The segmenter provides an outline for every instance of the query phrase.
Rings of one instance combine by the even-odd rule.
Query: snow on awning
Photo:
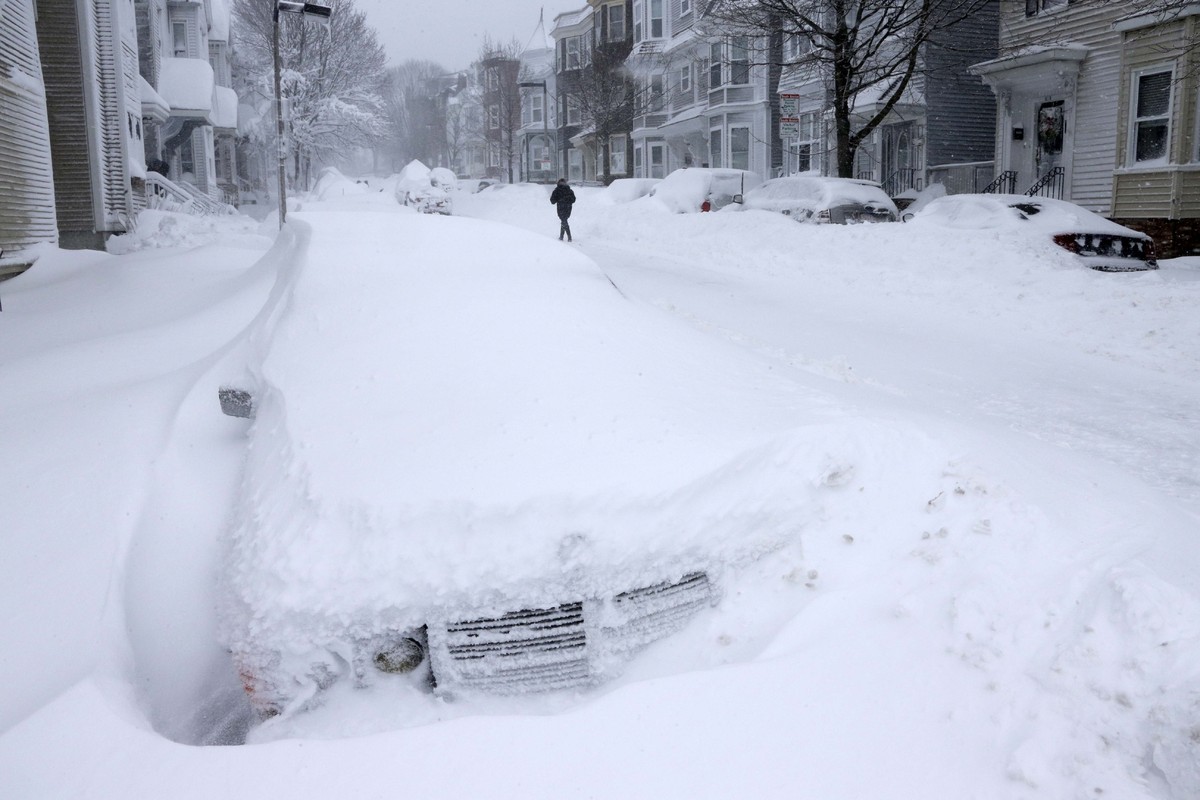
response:
[[[210,123],[214,104],[214,74],[211,66],[206,60],[187,58],[169,58],[163,60],[160,76],[158,91],[170,106],[172,117],[201,118]]]
[[[1078,74],[1081,62],[1087,57],[1089,49],[1080,45],[1067,44],[1053,47],[1046,46],[1032,47],[992,60],[968,66],[968,71],[980,77],[993,89],[1002,88],[1018,91],[1043,91],[1064,85],[1066,81]]]
[[[167,102],[144,78],[139,75],[140,98],[141,104],[141,113],[143,117],[152,119],[160,123],[164,122],[169,118],[171,109]]]
[[[211,119],[214,127],[223,131],[231,133],[236,131],[238,124],[238,97],[233,89],[222,86],[216,86],[214,92],[214,107]]]

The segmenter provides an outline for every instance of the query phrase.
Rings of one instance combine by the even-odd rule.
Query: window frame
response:
[[[644,27],[644,9],[643,4],[644,0],[633,0],[632,8],[633,20],[633,39],[635,44],[643,41]]]
[[[729,158],[729,164],[732,169],[750,170],[752,157],[752,130],[750,125],[730,125],[728,130],[730,151]],[[734,147],[739,137],[744,131],[745,149],[735,151]],[[744,156],[744,163],[739,166],[739,155]]]
[[[613,42],[619,42],[625,40],[625,6],[624,2],[609,4],[606,8],[606,14],[608,34],[608,41]],[[619,28],[620,36],[614,33],[614,28]],[[615,19],[619,24],[614,26],[614,11],[615,13]]]
[[[647,5],[647,17],[649,38],[656,39],[660,39],[664,38],[665,30],[665,13],[664,0],[648,0]],[[657,12],[654,10],[657,5]]]
[[[730,39],[728,47],[729,53],[729,67],[728,84],[732,86],[740,86],[751,85],[751,65],[749,36],[735,36]],[[742,55],[738,57],[739,50]]]
[[[723,74],[724,49],[722,42],[711,42],[709,49],[709,90],[720,88],[723,84],[722,78]]]
[[[627,136],[624,134],[614,134],[609,136],[609,172],[613,175],[627,175],[627,162],[626,158],[627,142]]]
[[[1166,63],[1141,68],[1130,73],[1130,81],[1127,162],[1130,166],[1137,167],[1159,166],[1169,164],[1171,159],[1172,132],[1172,119],[1174,108],[1175,69],[1174,64]],[[1140,83],[1146,77],[1164,74],[1168,76],[1166,109],[1161,113],[1139,116],[1139,107],[1142,91]],[[1164,131],[1163,151],[1161,157],[1138,159],[1139,132],[1145,123],[1153,123],[1160,120]]]

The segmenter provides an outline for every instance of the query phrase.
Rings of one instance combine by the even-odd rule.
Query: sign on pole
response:
[[[780,112],[782,117],[789,118],[794,118],[799,116],[799,108],[800,94],[793,94],[784,93],[780,95]]]
[[[800,130],[800,122],[798,117],[794,116],[785,116],[780,118],[780,137],[784,139],[794,139],[799,138]]]

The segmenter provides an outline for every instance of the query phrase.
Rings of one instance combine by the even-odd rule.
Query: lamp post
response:
[[[285,127],[281,87],[280,22],[280,12],[297,13],[312,17],[318,21],[328,24],[332,11],[330,7],[312,3],[277,0],[273,10],[273,55],[274,85],[276,104],[277,126],[279,217],[281,230],[286,221],[286,160],[288,148],[285,138]]]
[[[539,87],[542,89],[543,103],[542,113],[543,117],[543,143],[547,150],[551,152],[550,140],[548,132],[547,84],[545,80],[540,81],[534,81],[522,82],[517,85],[523,88],[535,88]]]

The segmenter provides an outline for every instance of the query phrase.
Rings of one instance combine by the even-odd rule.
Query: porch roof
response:
[[[1089,55],[1089,49],[1081,45],[1070,44],[1060,46],[1027,48],[999,58],[971,65],[967,70],[983,79],[992,88],[1020,88],[1040,86],[1051,80],[1061,80],[1065,77],[1078,74],[1081,62]]]
[[[163,60],[160,75],[158,91],[170,106],[172,117],[200,118],[210,123],[214,104],[214,76],[212,68],[206,60],[189,58],[168,58]]]
[[[214,127],[228,133],[235,133],[238,126],[238,97],[233,89],[217,85],[214,90],[214,106],[211,118]]]
[[[141,113],[143,117],[155,120],[160,123],[164,122],[170,117],[170,107],[166,100],[139,74],[139,92],[141,104]]]

